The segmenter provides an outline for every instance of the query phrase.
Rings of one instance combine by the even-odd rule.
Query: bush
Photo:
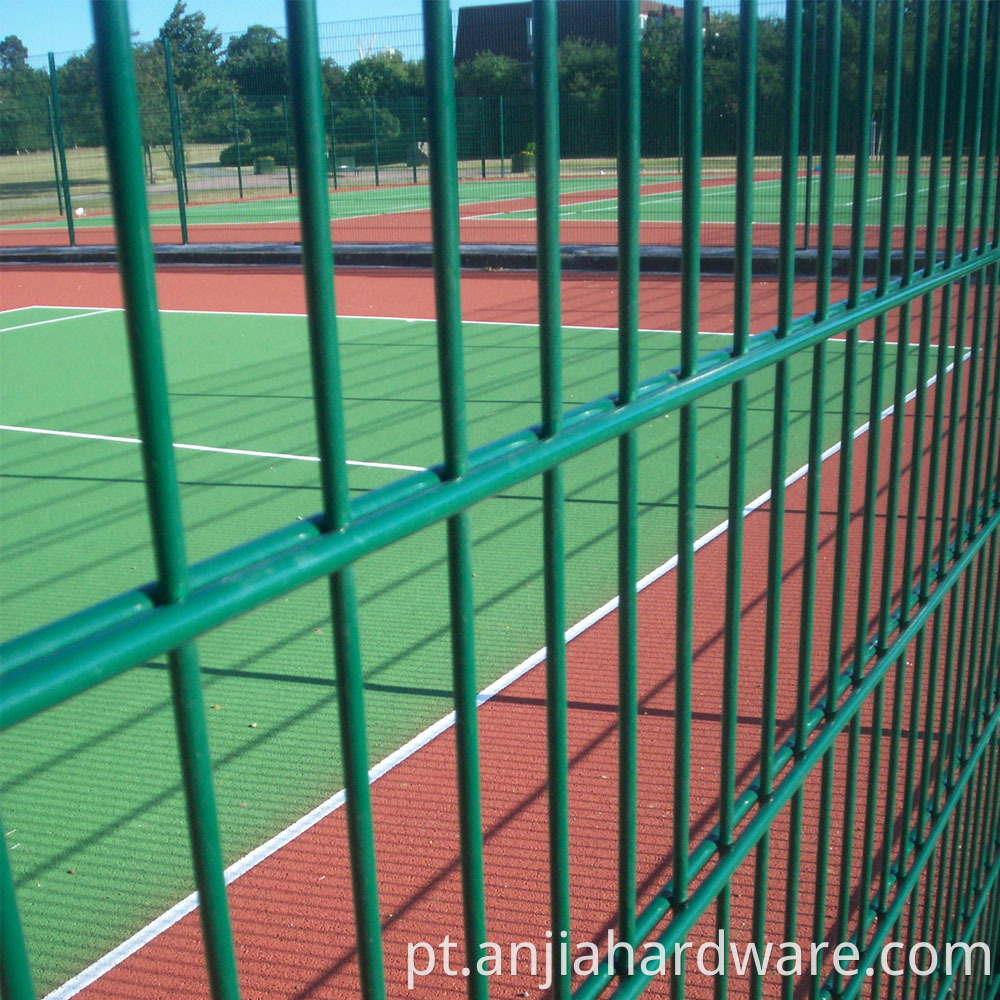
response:
[[[258,158],[271,157],[276,165],[285,166],[288,162],[285,144],[281,142],[261,145],[240,144],[239,151],[242,166],[251,166]],[[235,143],[222,149],[219,155],[219,165],[232,167],[237,165],[237,147]]]

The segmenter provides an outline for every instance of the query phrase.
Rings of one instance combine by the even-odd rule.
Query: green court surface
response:
[[[4,820],[37,984],[50,990],[189,893],[193,887],[165,662],[144,665],[2,734]],[[7,638],[153,578],[153,570],[121,312],[32,308],[0,314],[0,420],[3,631]],[[162,316],[176,442],[209,450],[176,450],[190,558],[197,560],[319,511],[320,503],[305,319],[298,316],[166,313]],[[327,589],[317,583],[218,629],[199,643],[226,862],[232,863],[341,788]],[[444,530],[437,525],[363,561],[358,569],[370,761],[379,761],[452,709]],[[441,460],[435,328],[427,321],[344,317],[340,325],[348,450],[351,486],[358,495],[408,473]],[[497,679],[543,645],[540,483],[536,481],[473,507],[477,664],[480,688]],[[538,334],[532,326],[467,323],[465,329],[470,444],[474,447],[536,422],[539,416]],[[616,594],[616,447],[612,443],[566,466],[567,621],[576,622]],[[640,573],[660,567],[675,551],[678,419],[673,415],[640,429]],[[730,407],[728,391],[698,405],[698,534],[724,521],[727,501]],[[564,331],[566,405],[598,398],[616,385],[617,332],[571,328]],[[750,379],[747,502],[768,488],[773,373]],[[805,459],[810,411],[811,351],[792,359],[790,472]],[[679,337],[673,332],[641,333],[641,374],[647,377],[679,363]],[[838,440],[843,342],[828,347],[826,444]],[[871,344],[861,344],[856,427],[866,420]],[[701,338],[705,352],[727,345],[729,336],[707,333]],[[886,363],[884,406],[890,401],[895,350]],[[764,553],[747,557],[747,573],[762,574]]]
[[[458,186],[464,219],[503,221],[535,221],[533,178],[512,178],[464,182]],[[426,184],[343,189],[330,193],[330,210],[333,221],[370,218],[429,209],[429,190]],[[269,225],[297,223],[298,207],[296,196],[287,196],[188,204],[185,214],[189,225]],[[606,176],[571,177],[560,180],[561,194],[574,196],[561,204],[560,217],[563,221],[614,222],[617,218],[616,179],[610,169]],[[735,224],[735,182],[714,180],[706,182],[701,191],[703,220],[708,223]],[[640,198],[640,220],[645,223],[680,223],[682,200],[679,190],[647,190]],[[775,226],[780,218],[780,180],[765,175],[754,183],[754,223]],[[853,175],[842,171],[836,176],[834,223],[850,225],[853,204]],[[878,225],[881,208],[881,175],[873,173],[868,182],[866,225]],[[905,175],[898,176],[893,199],[893,225],[903,226],[907,192]],[[151,210],[152,225],[179,225],[179,214],[175,206]],[[83,228],[108,226],[111,217],[103,212],[74,219],[74,225]],[[64,219],[17,223],[8,229],[45,229],[65,227]],[[917,219],[927,219],[927,177],[921,177],[917,195]],[[805,218],[806,177],[798,177],[797,211],[800,224]],[[818,216],[820,174],[814,173],[810,217],[814,222]],[[676,185],[677,176],[644,177],[644,187]],[[944,225],[947,202],[946,195],[939,200],[939,222]],[[959,185],[960,211],[965,189],[964,177]],[[591,193],[593,198],[580,199],[579,194]]]

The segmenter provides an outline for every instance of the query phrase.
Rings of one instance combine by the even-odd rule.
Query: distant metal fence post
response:
[[[804,212],[803,250],[809,248],[812,190],[814,117],[817,79],[817,41],[819,0],[812,0],[810,18],[810,82],[805,131],[807,148]]]
[[[486,149],[485,126],[485,117],[484,100],[482,96],[479,97],[479,133],[480,145],[481,175],[482,179],[486,179]]]
[[[379,154],[376,98],[373,95],[371,99],[372,127],[373,157],[374,161],[374,178],[376,187],[380,186],[380,175]]]
[[[500,174],[501,178],[505,178],[505,152],[504,129],[504,108],[503,97],[501,94],[498,98],[499,143],[500,169]]]
[[[184,184],[182,172],[182,153],[179,129],[177,102],[173,78],[171,48],[169,38],[163,37],[162,42],[164,53],[167,90],[173,157],[173,169],[175,178],[182,243],[188,244],[188,237]]]
[[[338,168],[336,138],[335,127],[335,112],[333,99],[331,97],[330,104],[330,167],[332,171],[333,183],[334,190],[338,190]]]
[[[411,133],[411,139],[412,179],[414,184],[418,182],[417,169],[418,147],[416,117],[415,98],[411,95],[409,99],[410,107]]]
[[[63,201],[65,208],[69,241],[70,245],[76,245],[73,211],[70,194],[70,185],[67,166],[57,75],[53,53],[49,52],[48,58],[51,92],[51,99],[55,122],[56,137],[58,146],[59,160],[62,174],[63,194]]]
[[[63,213],[63,205],[60,173],[58,159],[58,145],[56,134],[51,97],[52,96],[46,95],[46,101],[48,117],[55,183],[55,188],[57,196],[58,211],[61,216]]]
[[[287,183],[289,195],[293,193],[292,170],[292,159],[290,141],[287,96],[283,94],[282,101],[285,146]]]
[[[239,132],[236,94],[232,94],[232,109],[234,138],[239,194],[241,200],[244,196],[242,173],[242,167],[241,146]]]

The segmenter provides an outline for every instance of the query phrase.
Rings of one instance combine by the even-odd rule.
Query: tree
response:
[[[17,35],[9,35],[0,40],[0,70],[7,71],[12,71],[25,68],[29,51]]]
[[[523,92],[525,88],[525,71],[515,59],[506,55],[489,52],[479,52],[471,59],[464,62],[456,68],[456,93],[461,96],[486,96],[499,95],[510,96]]]
[[[282,95],[288,92],[288,62],[286,41],[273,29],[259,25],[251,25],[244,34],[232,37],[227,47],[223,67],[241,95],[252,97]]]
[[[345,96],[363,99],[406,96],[418,92],[423,82],[422,64],[407,63],[397,50],[390,50],[356,60],[349,68],[344,79]]]
[[[186,14],[186,0],[177,0],[171,13],[159,31],[158,38],[161,42],[165,39],[170,41],[175,84],[185,91],[192,91],[210,82],[217,82],[222,78],[219,63],[219,51],[221,47],[221,37],[218,32],[206,28],[206,19],[203,13]]]

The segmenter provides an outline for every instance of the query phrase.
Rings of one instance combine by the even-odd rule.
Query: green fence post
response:
[[[484,99],[480,95],[479,100],[479,131],[480,145],[481,175],[482,179],[486,179],[486,147]]]
[[[97,58],[97,79],[107,136],[118,253],[137,417],[141,438],[148,504],[161,600],[170,606],[183,601],[191,591],[186,553],[153,264],[131,41],[125,4],[93,0],[92,10]],[[171,691],[181,762],[193,862],[200,900],[199,913],[212,997],[237,1000],[239,991],[228,908],[200,673],[195,643],[191,640],[169,653]]]
[[[371,99],[372,125],[373,148],[374,170],[374,178],[376,188],[380,185],[379,151],[378,144],[377,110],[376,99],[373,95]]]
[[[335,112],[333,99],[331,97],[330,102],[330,148],[331,152],[330,161],[330,165],[332,169],[333,185],[335,192],[338,188],[338,170],[335,125]]]
[[[678,174],[682,173],[683,151],[682,118],[683,99],[681,87],[678,87],[677,91],[676,114],[676,169]]]
[[[282,99],[284,129],[287,183],[289,195],[293,193],[292,170],[292,162],[290,141],[287,96],[283,94]]]
[[[182,244],[188,244],[188,238],[184,184],[182,172],[182,152],[179,131],[178,110],[173,77],[171,49],[169,38],[163,37],[162,41],[164,52],[169,115],[170,119],[174,169]]]
[[[504,124],[504,109],[503,96],[499,94],[498,102],[499,149],[500,163],[500,177],[504,178],[506,173],[505,162],[505,147]]]
[[[70,185],[68,173],[62,124],[57,75],[53,53],[49,52],[48,59],[50,79],[52,108],[54,113],[56,133],[62,177],[63,191],[63,201],[65,208],[69,241],[70,245],[75,245],[76,241],[75,236],[74,219],[70,193]]]
[[[242,169],[241,146],[239,134],[236,93],[232,94],[232,109],[234,141],[236,152],[236,160],[239,192],[239,196],[242,200],[244,196],[242,173]]]
[[[817,41],[819,0],[812,0],[810,19],[810,82],[805,131],[807,148],[804,218],[803,250],[809,248],[812,190],[814,120],[817,76]]]
[[[58,211],[59,215],[63,215],[63,206],[60,173],[58,159],[58,150],[51,97],[46,94],[46,99],[53,164],[55,183],[55,188],[57,196]]]
[[[179,97],[177,97],[176,102],[177,125],[179,138],[180,168],[183,185],[184,199],[186,205],[190,200],[187,172],[186,167],[186,154],[184,144],[184,135],[182,111],[182,105]]]
[[[415,98],[411,95],[409,100],[410,104],[412,159],[412,179],[415,185],[418,181],[417,167],[418,147],[418,135],[416,121],[416,115]]]

